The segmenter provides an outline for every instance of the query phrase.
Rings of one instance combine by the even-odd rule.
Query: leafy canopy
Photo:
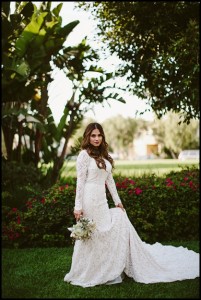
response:
[[[109,48],[111,54],[116,54],[123,62],[118,72],[119,73],[126,76],[129,82],[128,90],[142,99],[147,99],[150,105],[158,117],[160,118],[169,111],[180,112],[184,117],[184,122],[189,123],[190,119],[199,119],[199,9],[200,3],[196,1],[194,2],[182,1],[168,2],[160,1],[156,2],[140,1],[117,2],[94,1],[92,2],[79,2],[78,6],[87,10],[91,10],[91,14],[98,20],[98,34],[104,43],[104,49]]]

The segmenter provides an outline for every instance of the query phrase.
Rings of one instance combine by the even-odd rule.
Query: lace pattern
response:
[[[86,184],[91,182],[91,183],[99,185],[104,184],[106,183],[109,190],[111,194],[113,200],[116,205],[121,202],[120,198],[119,198],[114,180],[111,172],[112,168],[110,162],[106,160],[105,159],[106,165],[106,171],[102,169],[99,169],[96,164],[94,159],[89,156],[86,150],[83,150],[79,153],[76,164],[77,175],[76,192],[75,205],[74,209],[77,210],[81,210],[83,207],[83,199],[84,191]]]
[[[76,164],[77,175],[76,192],[75,205],[74,209],[77,210],[81,210],[82,208],[82,200],[84,189],[84,185],[86,180],[88,164],[89,160],[89,156],[86,151],[81,151],[79,155],[78,156]]]
[[[111,170],[111,164],[106,160],[106,170],[100,169],[97,166],[94,159],[89,156],[87,152],[84,150],[80,152],[77,161],[77,186],[75,204],[77,210],[83,209],[83,216],[91,218],[94,220],[97,226],[95,232],[90,240],[82,241],[76,241],[75,243],[71,267],[70,271],[65,276],[64,281],[69,282],[74,285],[85,287],[95,286],[101,284],[112,284],[121,282],[123,273],[137,281],[143,283],[166,282],[170,282],[178,280],[193,279],[199,276],[199,254],[193,251],[183,247],[164,246],[160,243],[156,243],[152,245],[146,243],[141,240],[132,224],[131,224],[125,211],[120,208],[113,208],[109,209],[106,196],[105,183],[106,183],[116,205],[120,201],[112,175]]]
[[[113,200],[116,206],[119,203],[121,203],[121,201],[117,192],[116,186],[112,175],[111,171],[110,171],[106,180],[106,184],[108,188]]]

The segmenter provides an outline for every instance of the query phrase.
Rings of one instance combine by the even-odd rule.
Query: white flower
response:
[[[93,220],[89,219],[90,218],[81,217],[77,223],[72,227],[68,228],[69,232],[70,230],[71,232],[70,238],[71,237],[75,240],[85,240],[91,238],[91,236],[94,231],[96,227],[95,221],[94,223]]]

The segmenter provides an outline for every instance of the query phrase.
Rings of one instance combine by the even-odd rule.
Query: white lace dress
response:
[[[106,160],[106,170],[98,168],[94,159],[89,156],[86,150],[82,150],[77,159],[77,184],[75,204],[75,209],[79,210],[83,208],[83,215],[92,219],[96,222],[96,230],[93,235],[92,239],[84,241],[76,241],[74,247],[71,268],[69,272],[65,276],[63,280],[77,286],[88,287],[103,284],[112,284],[121,282],[124,274],[132,278],[137,282],[145,283],[170,282],[179,280],[192,279],[199,277],[199,254],[193,251],[183,247],[165,246],[159,243],[151,244],[146,243],[141,240],[128,218],[126,213],[120,208],[113,208],[109,209],[106,197],[105,184],[106,184],[116,206],[120,201],[111,172],[111,164]]]

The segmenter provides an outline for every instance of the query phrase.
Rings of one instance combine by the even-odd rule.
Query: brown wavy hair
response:
[[[90,157],[94,158],[98,167],[98,168],[107,170],[106,169],[106,165],[105,162],[103,158],[104,158],[110,162],[112,166],[113,169],[114,167],[114,162],[111,156],[109,155],[108,150],[108,144],[105,139],[105,136],[104,131],[102,127],[99,123],[94,122],[89,124],[88,125],[85,130],[83,135],[83,139],[81,145],[81,149],[86,149]],[[99,130],[102,137],[102,141],[100,145],[97,147],[94,146],[90,144],[90,138],[91,134],[94,129],[98,129]]]

